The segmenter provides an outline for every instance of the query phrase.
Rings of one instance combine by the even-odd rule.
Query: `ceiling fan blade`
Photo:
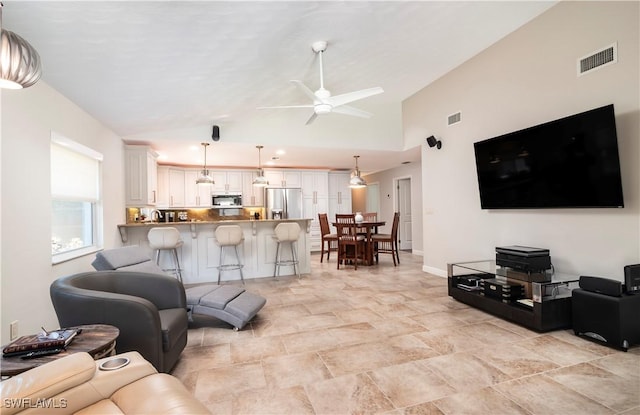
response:
[[[314,112],[310,117],[305,124],[305,125],[309,125],[310,124],[317,118],[317,114]]]
[[[315,101],[317,98],[313,91],[306,86],[305,84],[298,80],[292,80],[289,82],[291,82],[298,86],[299,89],[313,101]]]
[[[312,108],[315,106],[313,105],[290,105],[286,106],[277,106],[261,107],[257,107],[257,109],[278,109],[297,108]]]
[[[363,118],[370,118],[373,114],[369,113],[369,112],[345,105],[341,105],[341,106],[332,108],[332,112],[355,116]]]
[[[380,87],[375,87],[371,88],[352,92],[334,96],[329,99],[328,102],[335,107],[349,103],[358,100],[382,93],[385,91]]]

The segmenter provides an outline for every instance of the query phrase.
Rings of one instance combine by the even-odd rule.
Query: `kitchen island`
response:
[[[274,229],[277,224],[283,222],[297,222],[301,229],[297,247],[300,274],[310,273],[310,247],[309,236],[311,219],[260,220],[232,219],[233,220],[174,222],[140,222],[117,225],[124,245],[137,245],[149,249],[149,256],[155,260],[155,254],[149,246],[147,235],[150,228],[172,226],[179,230],[184,243],[178,250],[184,284],[216,282],[220,257],[220,247],[216,244],[214,232],[218,225],[237,224],[243,229],[244,241],[238,250],[243,266],[244,279],[273,277],[277,243],[274,238]],[[160,254],[160,266],[164,269],[174,268],[168,251]],[[240,279],[240,273],[236,271],[227,271],[222,273],[221,282]],[[294,275],[293,267],[281,267],[280,275]],[[235,256],[226,249],[225,262],[230,262]],[[283,258],[291,255],[288,248],[283,251]]]

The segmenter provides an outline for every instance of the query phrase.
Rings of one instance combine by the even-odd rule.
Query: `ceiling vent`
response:
[[[458,123],[461,122],[461,112],[458,112],[448,116],[447,121],[447,125],[450,126]]]
[[[607,47],[599,50],[578,60],[578,77],[599,68],[616,63],[617,63],[617,42]]]

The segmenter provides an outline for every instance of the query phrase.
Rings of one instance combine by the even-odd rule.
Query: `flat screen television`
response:
[[[474,143],[476,165],[482,209],[590,208],[624,208],[614,109],[613,104],[489,139]]]

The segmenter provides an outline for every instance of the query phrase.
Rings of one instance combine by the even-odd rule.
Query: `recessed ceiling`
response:
[[[377,171],[420,160],[419,143],[405,143],[402,133],[401,102],[408,97],[551,7],[556,2],[484,2],[480,1],[406,2],[349,1],[331,2],[111,1],[101,2],[69,1],[52,2],[30,1],[7,1],[3,10],[3,26],[28,40],[40,53],[43,64],[43,80],[129,142],[145,142],[167,157],[166,163],[197,165],[198,152],[188,149],[211,139],[211,126],[220,125],[221,139],[210,147],[212,164],[224,166],[253,166],[257,164],[256,144],[264,145],[263,162],[268,161],[280,147],[287,150],[275,166],[344,169],[353,168],[353,155],[359,155],[362,172]],[[289,81],[297,78],[314,90],[319,87],[318,63],[310,45],[317,40],[329,41],[323,58],[325,86],[334,95],[380,85],[385,93],[349,104],[375,114],[369,120],[338,114],[321,115],[311,126],[303,125],[310,115],[310,109],[256,110],[261,106],[308,104],[308,99]]]

